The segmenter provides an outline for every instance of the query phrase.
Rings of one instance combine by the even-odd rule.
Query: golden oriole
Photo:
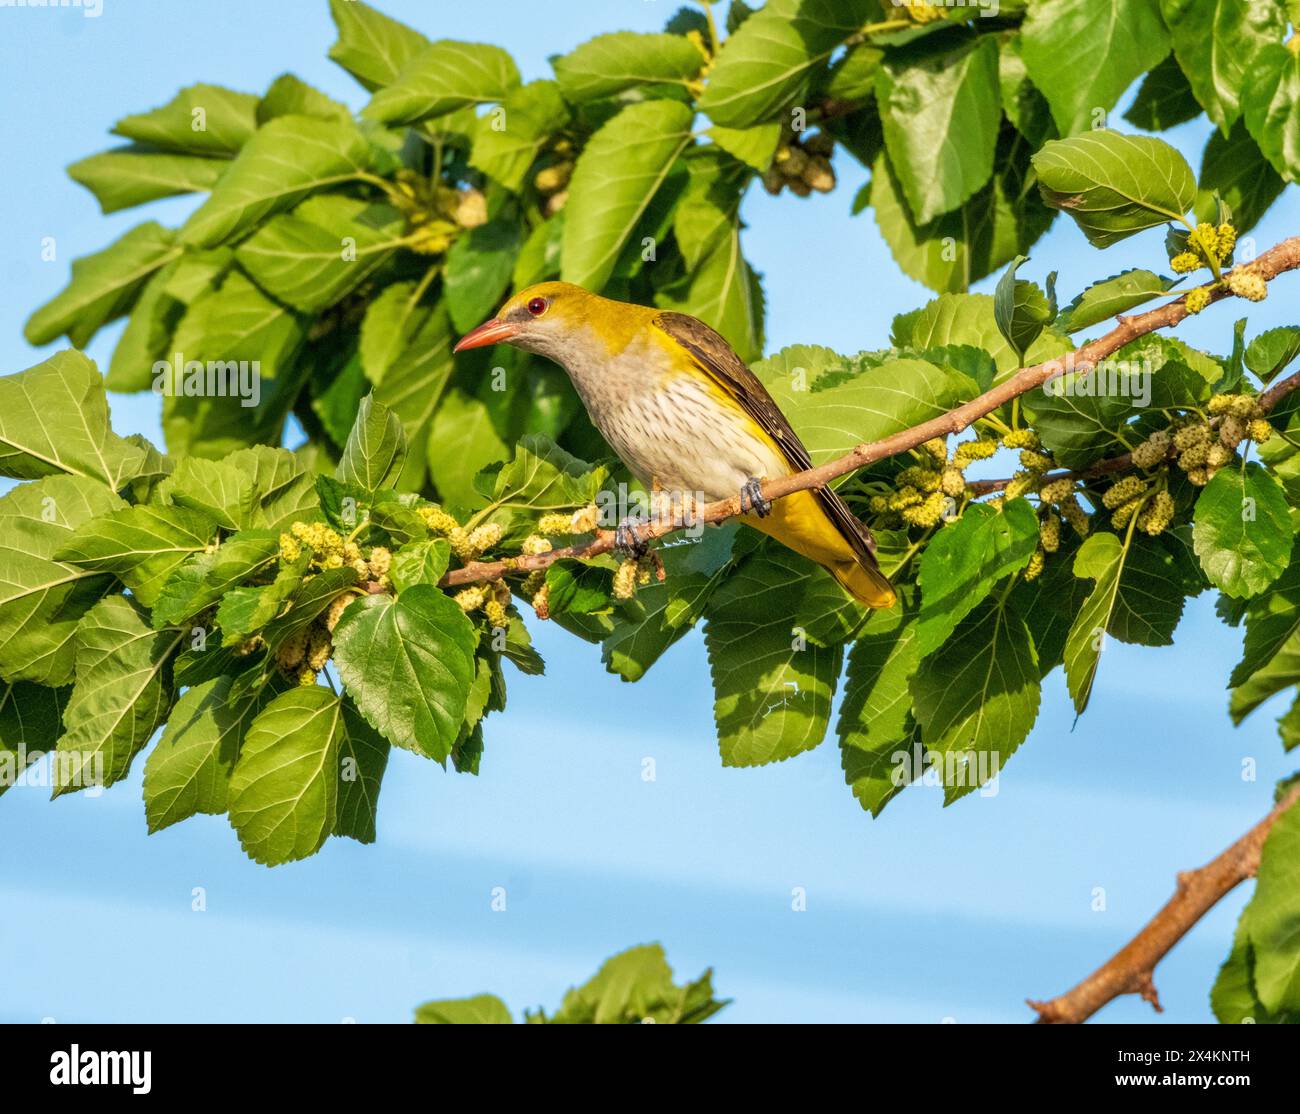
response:
[[[610,300],[569,283],[548,282],[528,287],[508,300],[497,315],[459,340],[456,351],[504,342],[553,360],[567,371],[595,426],[639,481],[671,498],[701,497],[710,502],[741,494],[744,522],[827,569],[852,597],[873,608],[891,607],[896,598],[890,582],[879,569],[870,533],[830,487],[796,493],[770,503],[761,496],[760,481],[811,468],[810,455],[764,386],[716,331],[690,315]]]

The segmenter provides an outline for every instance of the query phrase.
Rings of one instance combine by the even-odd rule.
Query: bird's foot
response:
[[[763,497],[761,486],[761,480],[756,477],[749,477],[741,488],[740,496],[741,514],[755,513],[760,518],[766,517],[771,511],[772,507],[771,501]]]
[[[640,537],[638,531],[645,523],[644,519],[636,515],[629,515],[621,520],[616,527],[614,549],[621,558],[638,560],[649,551],[649,542]]]

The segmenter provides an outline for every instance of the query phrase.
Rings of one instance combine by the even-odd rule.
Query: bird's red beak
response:
[[[454,347],[453,352],[457,353],[466,350],[510,341],[519,331],[519,325],[494,318],[477,327],[463,337]]]

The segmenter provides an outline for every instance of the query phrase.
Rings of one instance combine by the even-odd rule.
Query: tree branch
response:
[[[1070,1024],[1083,1022],[1116,997],[1136,992],[1160,1013],[1162,1009],[1153,981],[1155,967],[1182,937],[1227,893],[1257,872],[1263,845],[1276,820],[1300,799],[1300,786],[1291,789],[1264,819],[1212,861],[1199,869],[1178,874],[1175,894],[1128,944],[1074,988],[1048,1001],[1026,1001],[1038,1014],[1038,1024]]]
[[[1175,326],[1189,316],[1184,296],[1136,316],[1116,316],[1117,325],[1104,335],[1059,358],[1021,369],[990,390],[938,417],[874,442],[860,444],[840,458],[804,471],[763,482],[762,495],[770,501],[800,491],[823,487],[834,479],[878,461],[911,450],[932,439],[961,433],[977,420],[1065,371],[1084,373],[1131,341],[1160,329]],[[444,588],[497,579],[509,573],[542,570],[560,559],[594,557],[614,549],[615,532],[601,529],[591,541],[546,552],[489,562],[473,562],[446,574],[441,582]],[[643,543],[700,522],[716,523],[742,514],[739,494],[703,507],[690,522],[680,517],[655,519],[637,528],[638,537]],[[1288,238],[1261,255],[1248,267],[1268,282],[1281,273],[1300,267],[1300,236]],[[1232,296],[1222,285],[1209,291],[1211,303]]]

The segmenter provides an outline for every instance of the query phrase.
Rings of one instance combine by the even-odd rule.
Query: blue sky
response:
[[[1171,650],[1108,645],[1090,711],[1075,725],[1059,672],[1046,683],[1040,720],[989,799],[973,795],[945,811],[938,790],[910,789],[873,822],[844,788],[833,741],[794,761],[758,770],[723,770],[716,754],[707,663],[699,636],[686,639],[635,687],[603,673],[596,649],[533,623],[550,674],[541,680],[511,675],[509,711],[489,720],[482,777],[456,777],[398,751],[384,783],[376,845],[332,841],[311,861],[269,871],[246,860],[224,818],[201,818],[146,838],[138,773],[98,798],[48,801],[39,789],[16,789],[0,800],[0,946],[10,958],[0,992],[0,1021],[402,1021],[422,999],[494,990],[514,1008],[553,1003],[612,951],[657,938],[681,976],[713,964],[730,1021],[1025,1021],[1024,998],[1053,995],[1093,969],[1169,896],[1176,871],[1205,862],[1267,811],[1274,779],[1288,771],[1268,708],[1234,731],[1222,686],[1240,651],[1240,634],[1217,626],[1210,594],[1190,605]],[[7,164],[0,178],[0,374],[20,370],[41,358],[20,337],[26,314],[65,283],[69,259],[96,250],[140,218],[132,212],[105,218],[62,167],[105,146],[114,119],[165,102],[180,85],[209,80],[256,93],[287,69],[359,108],[362,91],[324,56],[334,36],[324,0],[107,1],[97,20],[72,10],[0,9],[0,64],[10,94],[0,133]],[[840,156],[838,191],[801,202],[751,191],[745,251],[766,279],[769,349],[810,341],[850,351],[886,345],[891,318],[929,297],[895,268],[870,215],[850,219],[848,206],[866,174]],[[548,73],[546,58],[599,31],[659,28],[677,6],[665,0],[454,5],[386,0],[379,6],[433,36],[496,41],[513,52],[526,78]],[[1209,915],[1159,969],[1166,1021],[1210,1020],[1206,992],[1227,947],[1243,891]],[[1163,264],[1159,231],[1097,253],[1061,218],[1021,274],[1058,270],[1063,297],[1128,266]],[[154,397],[113,397],[115,427],[160,438]],[[1217,306],[1180,332],[1215,351],[1229,348],[1233,308]],[[1262,248],[1294,231],[1300,211],[1292,188],[1255,232]],[[1285,322],[1298,288],[1291,276],[1252,315],[1252,333]],[[1193,123],[1171,136],[1197,166],[1207,128]],[[1102,1014],[1107,1021],[1153,1021],[1146,1004],[1124,999]],[[157,204],[149,214],[172,224],[193,202]],[[116,327],[90,346],[103,367]],[[44,236],[57,238],[58,261],[40,260]],[[792,888],[807,890],[807,911],[791,911]],[[507,910],[491,911],[492,889],[504,886]],[[657,781],[641,780],[643,758],[655,758]],[[1242,780],[1245,759],[1258,762],[1258,781]],[[206,912],[191,911],[196,887],[206,894]]]

